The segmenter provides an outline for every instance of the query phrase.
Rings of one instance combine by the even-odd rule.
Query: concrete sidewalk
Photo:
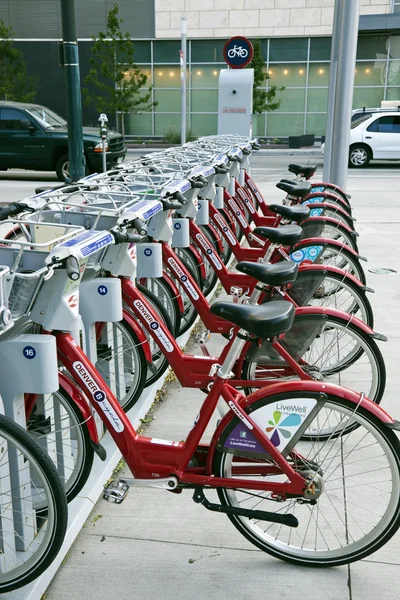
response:
[[[45,595],[47,600],[100,600],[119,599],[212,600],[232,595],[243,600],[286,598],[321,597],[327,600],[392,600],[398,596],[398,578],[400,574],[400,533],[377,553],[365,560],[350,566],[331,569],[306,569],[287,564],[258,551],[237,532],[226,516],[210,513],[192,501],[190,490],[177,495],[162,491],[132,489],[122,505],[118,506],[99,500],[91,515]],[[348,185],[360,235],[360,253],[370,259],[365,268],[382,267],[398,269],[398,240],[400,236],[400,176],[357,171],[350,173]],[[367,272],[368,285],[376,289],[376,294],[371,296],[376,320],[375,330],[391,337],[382,347],[387,367],[387,387],[383,405],[393,415],[400,419],[398,362],[400,329],[400,274],[376,275]],[[199,390],[183,390],[175,383],[170,383],[164,400],[159,403],[146,435],[174,440],[183,439],[192,425],[204,397]],[[265,196],[276,201],[281,195],[260,169],[256,176]],[[222,341],[216,338],[211,341],[219,348]]]

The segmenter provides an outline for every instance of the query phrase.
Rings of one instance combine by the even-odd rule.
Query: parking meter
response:
[[[102,152],[103,168],[103,172],[106,172],[107,168],[106,159],[107,144],[108,126],[107,128],[108,119],[106,114],[101,113],[98,120],[100,129],[100,136],[102,140]]]

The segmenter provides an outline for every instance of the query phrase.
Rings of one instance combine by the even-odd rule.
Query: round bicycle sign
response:
[[[240,36],[235,36],[226,42],[223,50],[224,60],[231,68],[235,69],[244,68],[252,61],[254,52],[253,46],[247,38]]]

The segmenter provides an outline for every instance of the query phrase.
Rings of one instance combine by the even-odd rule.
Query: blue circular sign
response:
[[[250,41],[246,38],[242,36],[235,36],[226,42],[223,52],[225,62],[234,69],[244,68],[252,61],[254,53],[254,48]]]
[[[180,230],[181,228],[181,224],[179,223],[175,223],[175,224],[174,226],[176,230]]]
[[[146,248],[144,251],[145,256],[150,257],[152,254],[152,250],[150,248]]]
[[[153,321],[150,326],[152,330],[157,330],[159,328],[159,324],[155,321]]]
[[[34,359],[36,355],[36,350],[31,346],[26,346],[25,348],[24,346],[23,353],[24,357],[28,359]]]
[[[104,392],[100,390],[99,390],[94,393],[94,398],[97,402],[101,402],[104,401],[105,397],[106,397]]]
[[[102,285],[98,287],[98,293],[103,296],[105,296],[108,292],[108,288],[106,286]]]

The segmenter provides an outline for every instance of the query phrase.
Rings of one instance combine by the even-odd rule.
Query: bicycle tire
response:
[[[293,467],[309,477],[321,491],[314,505],[297,503],[296,498],[284,498],[276,504],[276,511],[281,514],[294,513],[300,523],[297,529],[240,516],[229,514],[228,518],[244,537],[261,550],[275,557],[297,565],[319,567],[338,566],[359,560],[378,550],[395,534],[400,525],[400,444],[394,432],[364,408],[351,403],[338,396],[328,394],[323,400],[325,409],[352,420],[356,427],[342,432],[334,441],[324,440],[320,441],[316,433],[311,441],[299,440],[289,455]],[[270,463],[267,456],[256,458],[242,450],[234,450],[235,454],[226,450],[235,428],[243,430],[247,437],[250,432],[238,418],[234,417],[221,434],[213,460],[213,474],[217,477],[234,477],[235,460],[239,468],[241,457],[256,468]],[[282,406],[295,406],[306,402],[306,398],[316,403],[322,402],[321,396],[314,392],[286,392],[258,400],[251,404],[251,417],[275,432],[279,429],[274,425],[282,417]],[[243,506],[252,509],[251,502],[257,510],[273,511],[275,498],[266,492],[236,489],[216,488],[222,506]],[[272,428],[264,414],[256,412],[264,410],[273,415]],[[360,467],[348,464],[357,457]],[[388,505],[385,511],[379,507],[387,500]],[[373,470],[375,447],[377,467]],[[363,443],[357,447],[357,442],[364,434]],[[340,485],[346,488],[344,495],[339,491]],[[337,546],[330,549],[328,543]],[[249,406],[244,411],[250,413]]]
[[[334,308],[355,316],[359,318],[370,327],[373,328],[374,322],[374,317],[372,307],[364,289],[342,274],[331,271],[311,271],[303,270],[298,272],[296,280],[287,292],[290,297],[295,301],[298,306],[323,306],[329,308]]]
[[[166,279],[162,278],[154,278],[142,279],[136,284],[141,293],[145,295],[147,294],[160,308],[163,311],[162,314],[167,314],[171,325],[170,331],[174,333],[178,338],[181,327],[181,322],[182,318],[178,301]]]
[[[122,319],[121,321],[107,324],[117,333],[113,337],[121,341],[115,352],[115,347],[106,347],[103,358],[99,353],[96,365],[96,369],[109,386],[109,378],[108,365],[112,363],[117,366],[115,371],[119,371],[120,365],[124,365],[124,378],[122,384],[117,378],[115,382],[116,390],[115,395],[116,399],[125,412],[131,409],[139,399],[144,389],[146,380],[147,368],[147,364],[144,352],[139,339],[134,331],[126,320]]]
[[[145,388],[149,387],[163,375],[167,369],[169,365],[168,361],[161,348],[154,342],[144,328],[143,330],[147,336],[152,349],[152,353],[153,369],[148,368],[147,371],[145,383]],[[173,332],[174,328],[171,319],[162,302],[149,290],[140,285],[139,284],[138,289],[146,298],[166,327],[169,331]]]
[[[365,395],[372,401],[379,404],[383,396],[386,383],[386,368],[382,354],[374,339],[353,323],[349,315],[347,319],[334,316],[305,314],[296,315],[292,326],[281,343],[284,348],[297,362],[302,361],[304,370],[319,381],[326,381],[350,388]],[[272,380],[299,379],[291,370],[286,374],[285,369],[287,364],[273,348],[268,341],[264,341],[260,347],[255,341],[250,348],[243,363],[242,379],[266,379],[266,384]],[[339,339],[345,342],[346,356],[337,356]],[[365,372],[370,371],[361,382],[362,364],[366,364]],[[255,390],[246,387],[247,394]],[[340,381],[331,381],[332,377]],[[350,369],[356,365],[355,371]]]
[[[58,402],[62,410],[55,410],[48,424],[42,417],[37,402],[27,422],[27,432],[51,459],[56,467],[60,479],[63,485],[68,503],[72,501],[80,492],[88,479],[92,468],[94,457],[94,451],[91,443],[91,439],[86,422],[79,408],[61,384],[59,390],[48,397],[47,402]],[[66,456],[65,438],[70,439],[71,452]],[[50,439],[53,443],[48,444],[46,438],[50,434]],[[62,461],[58,459],[59,452],[62,452]],[[74,464],[68,472],[68,463]],[[61,445],[63,450],[57,450]],[[60,415],[57,420],[56,414]]]
[[[335,223],[325,220],[316,220],[311,217],[311,218],[301,224],[302,230],[303,230],[302,239],[319,237],[327,239],[332,239],[341,243],[343,243],[357,252],[358,252],[357,239],[356,235],[352,232],[343,227],[339,221]]]
[[[45,499],[41,498],[40,505],[46,504],[47,508],[46,517],[40,516],[35,518],[35,529],[40,535],[34,535],[35,542],[29,543],[30,558],[9,571],[0,573],[0,593],[7,593],[26,585],[41,575],[50,565],[57,555],[63,543],[67,527],[68,510],[66,497],[63,487],[56,470],[51,460],[26,431],[12,421],[0,414],[0,437],[7,446],[7,451],[3,457],[10,453],[10,444],[14,443],[19,453],[23,453],[24,471],[29,460],[30,462],[30,469],[35,471],[33,481],[31,485],[33,490],[41,489],[41,494],[46,494]],[[30,518],[34,509],[35,497],[37,502],[37,491],[30,498],[33,508],[24,521],[24,526]],[[34,552],[34,543],[40,543],[41,540],[44,545],[41,549]],[[10,506],[10,493],[8,492],[5,498],[5,503]],[[4,518],[6,508],[1,501],[1,511]],[[20,550],[18,558],[22,561],[22,554]],[[23,542],[19,533],[15,535]],[[18,489],[13,485],[12,490]],[[22,488],[26,489],[26,483]]]
[[[305,239],[300,242],[291,250],[290,259],[297,263],[307,262],[324,265],[337,267],[354,275],[362,284],[366,285],[366,276],[358,258],[352,254],[350,250],[344,247],[340,248],[328,242],[322,242],[318,245]],[[300,251],[300,255],[296,253]]]

